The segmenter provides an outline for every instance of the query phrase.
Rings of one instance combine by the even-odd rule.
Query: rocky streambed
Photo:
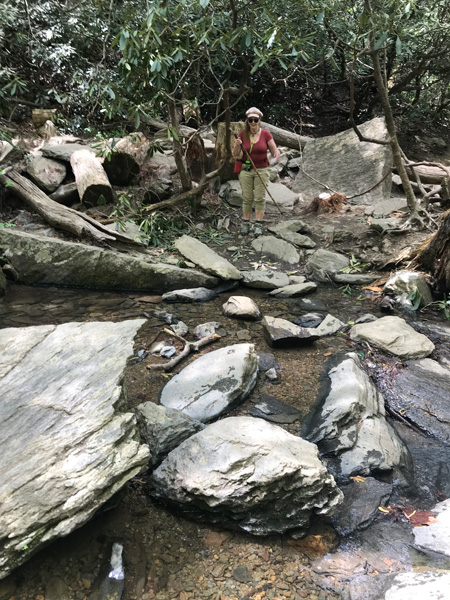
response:
[[[180,500],[167,504],[167,494],[149,494],[147,475],[137,475],[83,527],[49,545],[0,582],[0,598],[57,600],[106,598],[178,600],[202,598],[228,599],[347,598],[354,600],[393,597],[395,586],[431,594],[443,584],[448,567],[446,531],[449,453],[445,433],[449,331],[445,324],[432,320],[415,324],[415,330],[425,331],[436,347],[428,358],[402,359],[376,349],[349,325],[368,313],[385,318],[370,294],[347,299],[338,288],[322,286],[309,298],[281,298],[248,287],[226,292],[205,303],[167,303],[159,296],[12,286],[0,306],[2,328],[82,322],[130,322],[145,319],[135,337],[125,371],[124,411],[130,414],[137,406],[155,402],[172,374],[146,367],[166,360],[149,352],[157,334],[168,327],[166,312],[173,315],[192,332],[200,323],[216,322],[220,339],[200,351],[200,359],[222,348],[238,345],[253,346],[261,357],[251,393],[227,414],[227,418],[249,419],[258,416],[263,429],[275,423],[288,435],[301,435],[318,444],[323,461],[343,492],[344,500],[332,520],[313,516],[307,531],[256,537],[222,523],[227,511],[219,509],[220,520],[183,512]],[[330,313],[344,325],[332,335],[321,337],[309,345],[269,347],[266,327],[261,321],[223,316],[223,303],[242,294],[254,301],[262,314],[291,322],[313,312],[321,319]],[[353,372],[364,397],[354,396],[352,416],[327,407],[334,395],[349,382]],[[124,577],[112,586],[107,573],[116,572],[110,565],[113,544],[120,544]],[[376,438],[383,431],[382,452],[353,443],[355,436],[363,443],[376,423]],[[401,398],[410,386],[418,402],[409,404]],[[370,372],[385,400],[388,411],[367,378]],[[415,407],[425,405],[429,422],[427,426]],[[324,412],[337,415],[334,423],[322,421]],[[179,370],[199,358],[195,356],[180,364]],[[392,578],[403,573],[404,580],[395,583]],[[338,449],[336,439],[348,447]],[[87,500],[94,511],[96,501]],[[180,349],[175,337],[172,345]],[[431,375],[426,385],[425,372]],[[414,528],[414,510],[418,519]]]

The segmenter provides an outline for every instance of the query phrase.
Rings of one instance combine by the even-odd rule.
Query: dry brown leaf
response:
[[[333,354],[330,352],[326,352],[328,353],[324,353],[323,356],[330,356]]]
[[[383,292],[382,288],[375,286],[364,286],[362,289],[371,291],[379,293],[381,293]]]
[[[383,560],[384,563],[388,566],[392,566],[394,563],[394,561],[386,557]]]
[[[367,479],[365,477],[361,476],[352,476],[354,477],[350,477],[350,479],[355,480],[353,481],[360,483],[358,482],[363,482]]]

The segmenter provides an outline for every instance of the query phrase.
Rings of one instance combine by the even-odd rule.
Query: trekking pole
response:
[[[256,172],[260,180],[269,196],[277,208],[281,215],[282,215],[282,211],[281,211],[280,207],[271,194],[269,190],[257,169],[252,159],[249,154],[244,148],[242,145],[243,154],[244,152],[247,156],[253,168]],[[237,140],[238,137],[235,133],[234,135]]]

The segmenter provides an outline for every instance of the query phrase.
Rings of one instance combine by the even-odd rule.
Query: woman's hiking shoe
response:
[[[262,228],[262,224],[257,222],[258,223],[255,223],[253,231],[254,236],[257,237],[261,236],[263,232]]]
[[[240,235],[248,235],[250,231],[250,222],[248,221],[243,221],[241,227],[240,231]]]

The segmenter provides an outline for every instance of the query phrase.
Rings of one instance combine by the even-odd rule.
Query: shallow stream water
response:
[[[367,585],[368,575],[376,584],[378,576],[403,570],[429,568],[430,559],[410,548],[411,534],[407,524],[380,518],[369,530],[349,539],[339,539],[330,526],[314,523],[310,533],[304,540],[291,540],[287,535],[261,539],[238,533],[230,533],[179,518],[153,502],[145,493],[145,476],[135,478],[110,506],[78,531],[44,549],[0,584],[0,599],[32,600],[105,600],[94,591],[114,541],[124,544],[125,581],[124,600],[185,600],[203,598],[218,600],[300,599],[321,600],[341,598],[360,600],[373,597],[377,585]],[[11,285],[5,298],[0,301],[0,327],[23,327],[79,321],[119,321],[128,319],[147,318],[136,339],[136,348],[146,347],[165,324],[153,315],[154,311],[166,311],[174,314],[192,330],[197,324],[219,320],[227,334],[209,349],[241,342],[254,343],[258,351],[273,352],[280,366],[281,384],[273,385],[262,376],[250,398],[231,415],[247,415],[249,407],[264,393],[275,396],[300,410],[303,419],[309,412],[316,398],[322,366],[330,354],[353,350],[355,346],[345,333],[322,339],[304,348],[271,350],[264,339],[260,322],[240,321],[224,317],[221,306],[233,294],[253,297],[263,314],[290,319],[309,311],[301,309],[297,299],[275,299],[263,291],[241,288],[225,293],[205,304],[166,304],[159,297],[136,293],[118,293]],[[416,497],[401,499],[420,508],[427,508],[450,495],[450,449],[396,421],[394,425],[407,444],[413,457],[416,475]],[[375,298],[358,290],[345,297],[342,289],[323,286],[310,298],[319,299],[326,305],[327,311],[344,322],[351,322],[368,312],[382,317]],[[145,360],[127,367],[125,383],[129,409],[144,401],[156,401],[167,376],[149,372]],[[314,561],[339,547],[330,557],[329,569],[314,569]],[[285,426],[291,433],[300,434],[301,422]],[[440,568],[449,569],[449,564],[438,564]]]

